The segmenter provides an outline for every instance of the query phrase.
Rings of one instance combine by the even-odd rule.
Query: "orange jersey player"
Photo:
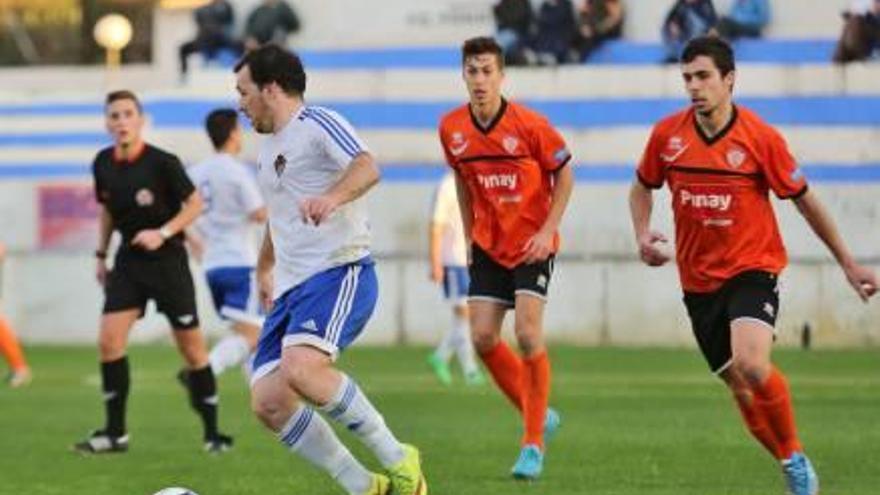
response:
[[[15,388],[26,385],[32,380],[32,375],[24,354],[14,331],[11,325],[1,313],[0,316],[0,352],[10,368],[6,381],[9,386]],[[0,242],[0,268],[4,261],[6,248],[4,244]]]
[[[559,428],[559,415],[547,406],[550,387],[550,365],[544,343],[542,321],[547,292],[559,243],[557,230],[573,187],[573,175],[569,163],[571,155],[562,137],[543,116],[521,105],[507,101],[501,94],[504,71],[501,49],[492,38],[473,38],[463,44],[463,75],[470,97],[470,102],[445,115],[439,127],[440,140],[448,162],[455,172],[464,229],[471,248],[469,300],[472,334],[476,350],[500,388],[522,414],[525,424],[521,453],[512,470],[513,476],[520,479],[536,479],[543,469],[544,435]],[[515,309],[515,332],[523,356],[516,355],[499,337],[506,310]]]
[[[877,282],[875,274],[855,261],[839,235],[833,221],[811,190],[780,134],[751,111],[731,101],[736,68],[730,45],[715,37],[700,37],[689,42],[680,60],[682,73],[692,107],[663,119],[655,127],[644,152],[630,195],[632,219],[642,261],[651,266],[663,265],[669,258],[658,245],[667,241],[663,235],[650,229],[653,190],[667,184],[671,191],[676,237],[676,255],[685,303],[698,344],[711,369],[730,388],[751,434],[780,462],[791,495],[817,495],[818,478],[799,441],[786,377],[770,362],[779,305],[777,278],[788,261],[769,197],[770,190],[779,198],[792,200],[819,238],[826,244],[863,301],[875,293]]]

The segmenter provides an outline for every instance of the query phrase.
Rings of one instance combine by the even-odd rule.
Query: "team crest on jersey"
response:
[[[516,150],[519,144],[519,140],[516,137],[508,135],[502,141],[502,145],[508,153],[513,154]]]
[[[138,206],[143,207],[147,207],[153,204],[155,199],[153,193],[149,189],[143,188],[137,191],[135,195],[135,201]]]
[[[746,152],[739,148],[732,148],[726,152],[726,159],[728,164],[731,168],[738,169],[744,162],[746,158]]]
[[[276,176],[280,178],[286,167],[287,161],[283,154],[279,154],[276,158],[274,162],[274,167],[276,174]]]

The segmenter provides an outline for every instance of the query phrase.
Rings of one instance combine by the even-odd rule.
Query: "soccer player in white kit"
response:
[[[350,494],[427,495],[427,485],[422,474],[418,449],[398,441],[354,380],[333,367],[339,352],[351,344],[363,329],[375,307],[378,285],[369,249],[370,237],[362,195],[379,181],[379,172],[374,159],[347,121],[333,111],[304,104],[306,76],[299,56],[275,45],[266,45],[246,54],[235,68],[239,105],[258,133],[267,134],[258,159],[258,182],[269,207],[269,219],[257,265],[257,277],[261,300],[271,309],[264,324],[253,363],[252,406],[259,419],[275,434],[281,443],[333,477]],[[346,427],[375,454],[388,475],[369,472],[340,441],[318,410]]]
[[[237,111],[231,109],[216,109],[206,117],[205,127],[216,153],[188,169],[189,175],[201,194],[205,205],[202,213],[187,237],[203,267],[214,305],[222,319],[230,321],[234,333],[221,339],[211,350],[209,360],[215,376],[245,361],[255,347],[263,323],[254,277],[257,255],[252,233],[254,225],[266,223],[267,210],[253,173],[236,158],[242,148],[243,133],[238,121]]]
[[[445,333],[440,343],[428,357],[428,363],[440,382],[447,386],[453,382],[448,363],[454,353],[462,368],[466,385],[482,385],[485,380],[477,365],[471,340],[468,320],[467,301],[469,278],[467,263],[467,249],[457,195],[454,173],[447,173],[437,187],[434,197],[429,232],[429,243],[430,279],[434,282],[442,285],[445,299],[451,304],[453,316],[451,328]]]

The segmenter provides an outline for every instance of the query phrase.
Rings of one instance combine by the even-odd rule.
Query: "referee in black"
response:
[[[115,145],[100,151],[92,163],[96,197],[100,207],[100,219],[96,274],[98,282],[104,287],[105,297],[99,335],[100,368],[106,413],[106,426],[73,446],[76,451],[84,453],[126,452],[129,441],[125,421],[130,379],[126,350],[129,333],[134,323],[143,315],[147,302],[151,299],[170,322],[178,348],[190,371],[188,383],[190,402],[203,421],[205,449],[210,452],[223,452],[231,447],[232,439],[218,431],[216,381],[209,364],[205,338],[199,328],[194,287],[184,243],[183,231],[201,213],[203,202],[177,157],[143,142],[141,135],[144,119],[142,106],[134,93],[125,90],[108,93],[105,106],[106,125]],[[113,230],[119,230],[122,240],[111,272],[106,264],[108,245]]]

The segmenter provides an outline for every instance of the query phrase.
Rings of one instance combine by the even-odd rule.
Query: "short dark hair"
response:
[[[275,44],[266,44],[245,54],[236,64],[234,72],[238,72],[246,66],[250,69],[251,77],[256,84],[261,89],[268,84],[275,83],[287,94],[301,96],[305,93],[306,85],[306,76],[302,62],[298,55]]]
[[[701,36],[692,39],[687,44],[682,53],[681,60],[682,63],[690,63],[698,56],[706,56],[710,57],[723,77],[735,70],[735,59],[732,47],[724,40],[716,36]]]
[[[229,108],[223,108],[212,111],[205,120],[205,127],[214,148],[218,150],[223,147],[229,139],[231,134],[238,124],[237,112]]]
[[[135,93],[129,90],[117,90],[108,93],[105,100],[105,107],[107,107],[111,104],[116,101],[123,100],[129,100],[133,101],[139,113],[143,113],[143,108],[138,98]]]
[[[484,54],[493,54],[496,58],[500,69],[504,69],[504,58],[503,51],[501,47],[493,37],[475,37],[466,40],[462,46],[462,63],[464,63],[468,58]]]

